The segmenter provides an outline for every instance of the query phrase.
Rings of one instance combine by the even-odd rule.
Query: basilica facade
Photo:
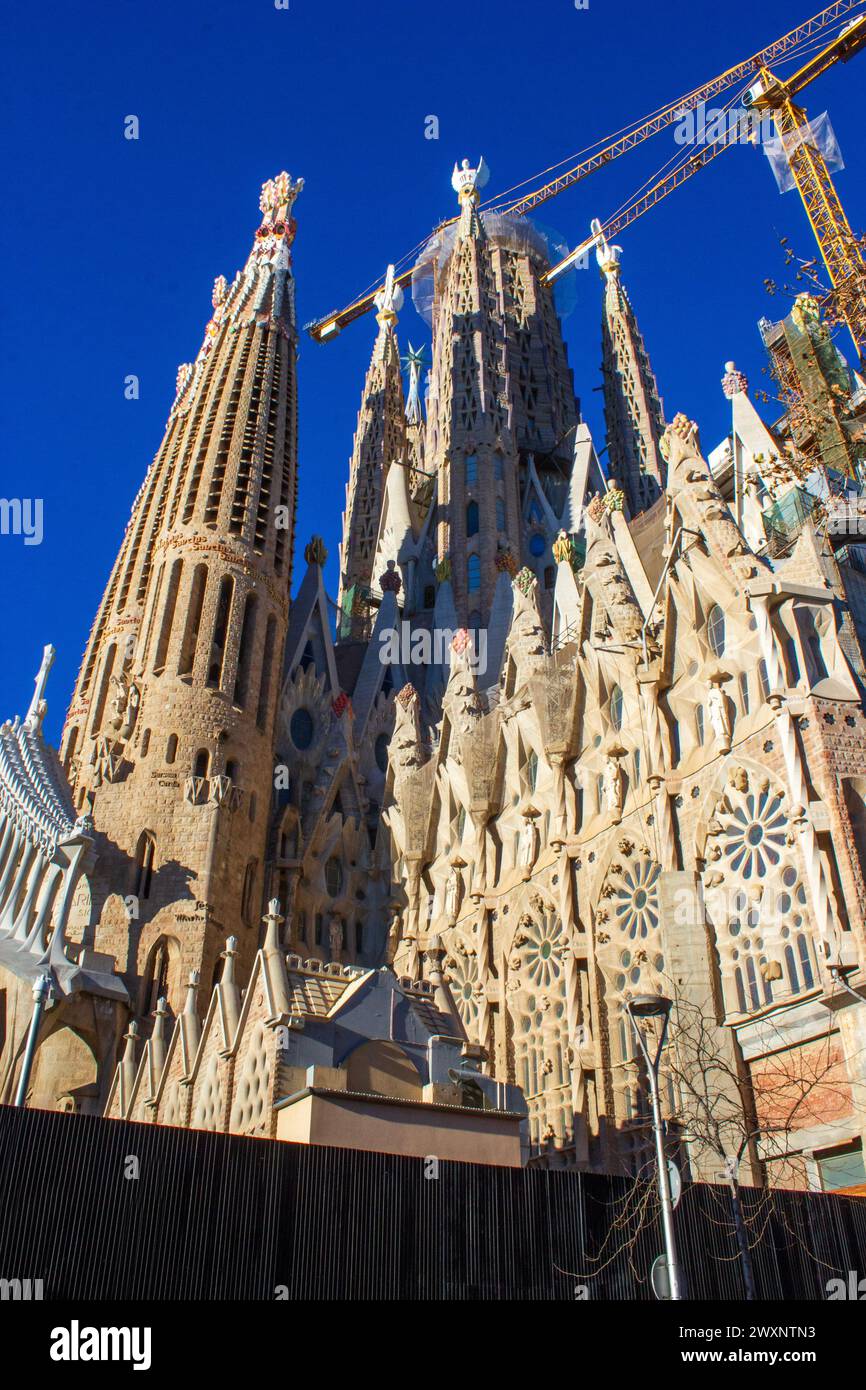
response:
[[[180,373],[164,439],[138,495],[83,659],[57,758],[41,738],[47,661],[27,717],[0,730],[0,964],[7,1017],[0,1080],[7,1101],[22,1078],[34,984],[48,975],[53,1004],[39,1021],[28,1103],[276,1137],[281,1111],[322,1056],[295,1052],[301,1020],[330,1020],[374,985],[389,1002],[390,1022],[371,1004],[353,1044],[378,1049],[361,1068],[347,1028],[332,1041],[318,1086],[427,1104],[521,1117],[524,1162],[636,1172],[647,1149],[646,1080],[627,1007],[639,995],[673,1000],[665,1106],[694,1177],[716,1178],[725,1152],[698,1142],[683,1103],[694,1017],[742,1117],[744,1178],[826,1186],[863,1168],[866,1068],[864,1009],[866,874],[866,548],[833,519],[859,497],[862,389],[805,299],[784,323],[761,328],[789,388],[831,400],[835,423],[809,434],[802,412],[765,424],[732,363],[721,384],[731,410],[730,436],[708,451],[688,413],[665,412],[615,248],[598,238],[606,444],[598,453],[576,396],[548,271],[555,248],[528,220],[482,209],[485,165],[454,166],[457,217],[433,235],[414,267],[412,299],[430,329],[430,359],[398,338],[402,296],[391,268],[376,301],[376,334],[348,466],[336,604],[325,591],[326,546],[313,537],[292,598],[297,461],[296,327],[291,249],[298,184],[284,174],[265,185],[253,251],[232,284],[218,278],[202,349]],[[428,1039],[451,1038],[449,1068],[421,1062]]]

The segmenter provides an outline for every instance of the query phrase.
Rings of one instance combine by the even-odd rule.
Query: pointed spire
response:
[[[152,1070],[154,1082],[158,1081],[164,1067],[168,1044],[167,1032],[168,1016],[167,1001],[164,997],[160,997],[157,1002],[150,1042]]]
[[[267,914],[262,919],[266,926],[266,934],[263,949],[266,956],[281,953],[281,949],[279,929],[285,920],[280,911],[280,903],[278,899],[274,898],[269,901]]]
[[[464,158],[460,167],[455,163],[452,175],[452,186],[457,194],[461,210],[458,233],[462,237],[469,233],[478,234],[483,228],[477,211],[479,202],[479,190],[487,184],[491,172],[481,155],[475,168],[470,167],[468,159]]]
[[[423,425],[424,419],[420,396],[420,383],[425,355],[425,350],[423,346],[416,350],[410,342],[406,353],[401,360],[404,367],[408,372],[409,380],[405,411],[407,422],[412,425]]]
[[[663,411],[649,357],[632,306],[621,280],[621,247],[608,244],[596,218],[590,226],[596,239],[596,258],[605,283],[602,325],[604,395],[610,477],[624,490],[632,514],[645,510],[661,495],[666,477],[666,466],[658,446],[664,428]]]
[[[44,647],[42,662],[35,681],[34,694],[24,722],[25,728],[31,732],[38,732],[41,728],[47,709],[47,703],[44,697],[48,676],[55,660],[56,650],[53,645],[49,644]]]
[[[403,301],[402,291],[394,280],[394,267],[389,265],[383,289],[376,296],[378,331],[366,377],[350,461],[340,558],[340,586],[338,603],[342,613],[341,636],[368,637],[371,623],[368,607],[374,575],[372,571],[383,505],[385,476],[393,464],[402,465],[407,457],[407,430],[399,350],[396,332],[397,313]]]
[[[217,986],[221,1002],[224,1034],[227,1042],[231,1044],[236,1033],[241,1007],[241,997],[235,974],[235,962],[237,954],[238,938],[232,935],[226,940],[226,947],[223,953],[224,964],[221,977]]]

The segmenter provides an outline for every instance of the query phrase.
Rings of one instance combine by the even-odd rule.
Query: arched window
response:
[[[748,715],[750,706],[749,683],[748,672],[742,671],[738,678],[738,684],[740,696],[741,707],[744,715]]]
[[[478,534],[479,530],[479,509],[477,501],[473,500],[468,503],[466,510],[466,532],[467,538]]]
[[[477,459],[477,455],[473,454],[466,457],[466,483],[471,485],[476,483],[478,474]]]
[[[255,889],[257,870],[257,863],[256,859],[251,859],[246,866],[243,885],[241,907],[243,920],[246,926],[251,928],[254,924],[255,904]]]
[[[799,934],[797,938],[797,945],[805,989],[809,990],[814,987],[814,977],[808,940],[804,934]]]
[[[641,758],[640,749],[635,748],[633,755],[634,777],[636,786],[640,783],[641,769]]]
[[[534,793],[536,789],[538,773],[538,758],[535,752],[531,751],[527,760],[527,779],[529,790]]]
[[[193,775],[198,778],[207,778],[209,773],[210,755],[208,749],[200,749],[195,756],[193,767]]]
[[[750,956],[747,960],[746,965],[749,997],[752,1009],[759,1009],[761,1002],[754,959]]]
[[[162,618],[152,671],[157,674],[164,670],[166,662],[174,619],[181,576],[182,560],[177,558],[172,566],[169,578],[163,610]]]
[[[767,664],[765,660],[761,659],[758,663],[758,673],[759,685],[762,701],[766,702],[769,698],[770,688]]]
[[[256,615],[258,599],[255,594],[249,593],[245,601],[238,656],[237,671],[233,699],[233,704],[244,709],[247,701],[252,663],[252,658],[255,634]]]
[[[177,753],[178,743],[178,738],[176,734],[171,734],[167,741],[165,758],[166,764],[171,765],[175,762]]]
[[[327,860],[325,867],[325,879],[327,891],[332,898],[339,895],[343,886],[343,871],[342,866],[338,858],[333,856]]]
[[[193,673],[207,578],[207,568],[205,564],[200,564],[195,567],[190,589],[189,604],[178,666],[178,676],[191,677]]]
[[[112,644],[107,651],[103,665],[101,679],[95,704],[91,728],[91,734],[96,734],[100,730],[116,656],[116,645]]]
[[[356,920],[354,928],[354,946],[356,957],[361,956],[363,949],[363,924],[360,920]]]
[[[143,732],[141,740],[140,753],[140,757],[144,758],[148,755],[151,734],[151,730],[147,727]]]
[[[481,567],[479,555],[473,554],[469,556],[467,564],[467,576],[468,588],[471,593],[481,588]]]
[[[229,780],[237,786],[240,780],[239,763],[237,759],[232,758],[227,761],[225,771]]]
[[[705,738],[705,725],[704,708],[700,704],[695,707],[695,723],[697,740],[699,745],[703,745]]]
[[[610,698],[610,720],[612,728],[617,731],[621,730],[623,715],[623,692],[618,685],[613,688]]]
[[[152,879],[155,848],[155,841],[153,835],[149,832],[143,832],[139,838],[136,853],[136,867],[134,895],[142,901],[149,898]]]
[[[725,616],[723,610],[716,604],[711,608],[707,618],[707,639],[711,649],[716,656],[722,656],[725,646]]]
[[[264,728],[267,718],[276,639],[276,619],[272,614],[268,619],[263,653],[257,710],[257,724],[259,728]]]
[[[207,685],[212,688],[219,688],[221,682],[225,655],[225,651],[234,585],[232,576],[225,576],[220,584],[208,668]]]
[[[64,761],[64,770],[69,774],[71,765],[75,752],[79,730],[77,726],[74,726],[69,733]]]
[[[165,938],[160,938],[155,944],[150,954],[145,972],[141,1008],[144,1015],[155,1013],[160,998],[168,1000],[171,963],[171,957],[169,943]]]
[[[789,944],[785,946],[784,955],[790,988],[792,993],[799,993],[800,987],[794,951],[792,946]]]

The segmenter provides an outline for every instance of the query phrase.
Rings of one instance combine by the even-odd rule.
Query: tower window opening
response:
[[[477,535],[480,527],[479,508],[477,501],[473,499],[468,504],[466,510],[466,532],[467,538]]]
[[[467,457],[466,462],[466,483],[471,485],[477,483],[478,473],[478,464],[477,455],[473,454]]]
[[[612,727],[615,731],[619,731],[622,727],[624,699],[621,687],[615,686],[610,697],[610,722]]]
[[[152,879],[155,842],[153,835],[149,832],[143,832],[139,839],[136,854],[135,896],[144,901],[149,898]]]
[[[262,664],[257,713],[257,724],[260,729],[264,728],[267,719],[276,637],[276,619],[272,614],[267,622]]]
[[[738,678],[738,683],[742,710],[744,715],[749,714],[750,702],[749,685],[748,672],[742,671]]]
[[[480,559],[477,555],[473,554],[469,556],[467,564],[467,578],[468,588],[471,593],[481,588],[481,568]]]
[[[170,573],[157,645],[153,666],[153,672],[157,674],[161,673],[165,667],[174,620],[183,561],[179,559],[174,562]]]
[[[719,656],[723,654],[725,646],[725,616],[723,611],[717,603],[710,610],[707,620],[707,640],[714,655]]]
[[[769,698],[770,690],[768,671],[766,660],[762,659],[758,663],[758,671],[759,685],[762,699],[765,703]]]
[[[178,745],[178,738],[176,734],[171,734],[167,741],[165,758],[166,764],[171,765],[175,763]]]
[[[233,578],[226,576],[221,581],[214,626],[208,670],[207,685],[212,688],[219,688],[221,682],[225,655],[225,650],[234,584]]]
[[[254,909],[254,894],[257,870],[257,863],[256,859],[251,859],[246,866],[243,885],[241,908],[243,920],[247,927],[253,927]]]
[[[207,566],[199,563],[195,568],[190,590],[188,611],[178,667],[178,676],[190,677],[193,673],[207,578]]]
[[[210,755],[208,749],[201,749],[196,754],[193,766],[193,775],[197,778],[207,778],[209,773],[210,759]]]
[[[112,644],[109,648],[105,658],[91,726],[91,733],[95,734],[99,732],[101,725],[116,657],[116,645]]]
[[[149,749],[151,734],[151,730],[147,727],[142,734],[140,751],[140,755],[143,759],[147,756]]]
[[[257,604],[258,600],[256,594],[248,594],[245,603],[241,631],[236,678],[233,701],[235,705],[242,708],[246,705],[249,688],[256,621]]]

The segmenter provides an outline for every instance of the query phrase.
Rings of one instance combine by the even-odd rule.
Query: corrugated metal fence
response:
[[[652,1299],[646,1272],[663,1245],[656,1222],[641,1222],[634,1210],[635,1185],[623,1178],[442,1162],[438,1178],[426,1178],[423,1159],[296,1145],[0,1106],[0,1279],[42,1279],[45,1299],[481,1299],[569,1299],[614,1299]],[[828,1279],[866,1270],[866,1200],[785,1192],[768,1200],[751,1192],[758,1290],[764,1299],[824,1299]],[[687,1186],[675,1218],[691,1298],[742,1298],[742,1286],[725,1188]]]

